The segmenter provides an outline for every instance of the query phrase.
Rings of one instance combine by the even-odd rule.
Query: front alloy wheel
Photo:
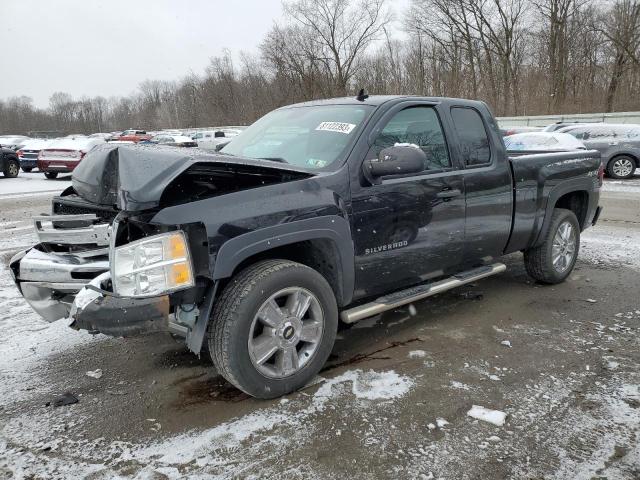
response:
[[[216,301],[208,329],[208,349],[215,367],[224,378],[241,390],[257,398],[274,398],[294,391],[308,384],[320,370],[326,361],[333,347],[338,324],[337,302],[333,290],[325,278],[317,271],[305,265],[287,260],[276,259],[257,262],[241,271],[229,281]]]
[[[291,287],[277,292],[262,304],[252,322],[248,346],[252,363],[260,373],[269,378],[283,378],[293,375],[301,369],[312,359],[318,348],[323,333],[324,315],[317,297],[307,290],[299,287]]]

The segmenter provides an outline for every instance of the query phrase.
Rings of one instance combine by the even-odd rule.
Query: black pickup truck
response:
[[[72,186],[53,200],[53,215],[33,219],[41,242],[11,259],[11,267],[17,286],[31,306],[50,322],[68,316],[71,327],[120,337],[163,330],[184,336],[190,351],[209,354],[216,368],[229,382],[251,395],[262,398],[276,397],[304,386],[321,369],[332,349],[339,321],[350,323],[503,271],[497,257],[522,250],[527,273],[540,282],[552,284],[565,280],[575,266],[581,231],[597,222],[599,194],[603,173],[597,151],[539,154],[509,159],[494,119],[485,103],[459,99],[364,95],[287,106],[264,116],[217,153],[150,146],[103,145],[93,150],[73,173]]]

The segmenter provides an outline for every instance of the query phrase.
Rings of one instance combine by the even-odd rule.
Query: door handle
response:
[[[436,194],[437,198],[447,199],[448,198],[452,198],[461,195],[462,192],[458,189],[451,189],[447,190],[444,190]]]

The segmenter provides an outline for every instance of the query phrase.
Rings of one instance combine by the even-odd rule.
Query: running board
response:
[[[455,275],[443,280],[434,283],[416,286],[408,289],[392,293],[381,297],[372,302],[346,310],[342,311],[340,315],[342,322],[349,324],[354,323],[358,321],[398,307],[418,301],[423,299],[480,279],[494,275],[506,271],[506,266],[501,263],[496,263],[491,265],[475,268]]]

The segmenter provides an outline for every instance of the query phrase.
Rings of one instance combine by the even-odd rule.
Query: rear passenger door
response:
[[[436,108],[430,104],[417,102],[403,102],[386,113],[375,126],[370,136],[368,153],[352,171],[352,215],[356,260],[356,297],[364,297],[398,289],[455,271],[462,258],[465,209],[462,176],[451,156]],[[413,175],[383,177],[379,184],[370,184],[362,176],[362,161],[377,157],[381,150],[399,144],[411,144],[427,153],[427,160],[422,172]]]
[[[513,193],[510,167],[503,144],[495,125],[489,125],[484,118],[492,118],[488,108],[484,107],[482,114],[478,109],[467,106],[451,106],[450,112],[452,121],[457,137],[457,155],[464,168],[464,183],[466,210],[464,261],[466,266],[489,262],[493,258],[502,255],[511,231]]]

